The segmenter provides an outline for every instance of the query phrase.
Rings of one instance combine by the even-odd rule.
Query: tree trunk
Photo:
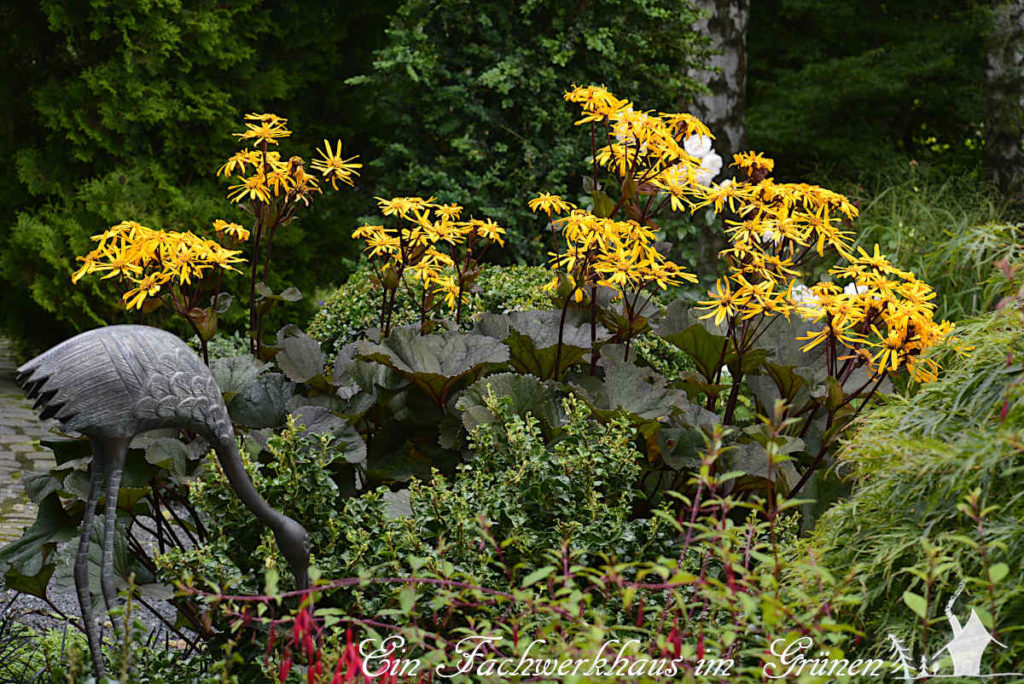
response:
[[[746,35],[750,11],[749,0],[695,0],[696,7],[709,14],[694,25],[696,30],[709,36],[713,53],[709,63],[709,69],[694,72],[692,77],[708,87],[709,93],[695,96],[692,112],[707,124],[715,137],[715,148],[728,165],[733,154],[743,150],[745,143],[745,105],[747,64]]]
[[[989,92],[987,107],[986,155],[987,161],[996,181],[1004,191],[1020,190],[1024,184],[1024,0],[1004,0],[993,7],[986,70]]]
[[[714,148],[724,161],[723,178],[732,160],[732,155],[745,149],[745,112],[747,64],[746,37],[750,11],[750,0],[695,0],[695,6],[708,15],[695,24],[695,30],[710,37],[712,54],[707,69],[692,72],[693,78],[708,87],[708,93],[695,96],[691,111],[708,126],[715,137]],[[724,236],[702,220],[698,220],[699,231],[697,243],[697,272],[702,275],[713,275],[717,272],[718,252],[725,247]]]

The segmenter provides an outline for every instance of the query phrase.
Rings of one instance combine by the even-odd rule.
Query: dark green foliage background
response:
[[[691,31],[696,15],[687,0],[593,0],[583,1],[531,0],[519,3],[454,0],[405,0],[390,20],[387,47],[378,54],[370,74],[357,79],[374,120],[381,124],[375,137],[380,153],[373,163],[375,186],[382,195],[436,194],[441,200],[467,202],[511,230],[505,257],[534,262],[545,249],[543,228],[526,208],[526,201],[541,191],[574,196],[582,192],[582,175],[590,172],[585,160],[592,144],[585,130],[572,127],[578,108],[565,104],[562,95],[571,84],[602,83],[619,96],[633,99],[638,108],[668,110],[682,106],[698,86],[685,74],[706,53],[705,40]]]
[[[980,162],[986,94],[984,63],[990,2],[951,0],[762,0],[752,3],[748,39],[748,142],[754,149],[762,149],[782,163],[781,177],[819,165],[831,168],[833,174],[849,177],[857,172],[874,171],[894,155],[932,158],[945,166],[973,166]]]
[[[686,72],[705,52],[704,42],[689,29],[695,16],[687,0],[625,0],[496,2],[400,0],[339,6],[244,0],[226,5],[207,0],[105,3],[46,0],[37,4],[7,3],[0,8],[6,39],[0,46],[0,92],[6,104],[0,119],[0,272],[0,330],[37,348],[99,323],[122,320],[110,283],[69,284],[75,256],[88,250],[88,237],[127,217],[167,229],[202,229],[214,218],[239,219],[243,215],[223,199],[225,185],[212,177],[217,165],[237,147],[231,135],[245,111],[275,111],[289,118],[297,135],[284,146],[288,153],[310,154],[323,137],[343,137],[348,152],[369,163],[355,190],[327,196],[274,240],[278,255],[270,286],[294,285],[307,292],[345,282],[359,254],[349,235],[361,217],[374,216],[373,195],[432,194],[498,220],[511,231],[505,260],[538,264],[545,260],[542,228],[523,203],[536,191],[560,192],[578,200],[589,140],[561,95],[573,82],[601,82],[645,108],[685,108],[695,89]],[[950,176],[977,166],[983,141],[983,72],[988,2],[764,0],[750,9],[748,109],[749,143],[777,158],[779,178],[814,178],[833,185],[915,156]],[[315,298],[274,313],[300,322],[312,313]],[[679,258],[688,262],[695,250],[686,237]]]
[[[78,2],[6,3],[0,9],[0,23],[9,35],[0,49],[0,92],[7,104],[2,115],[3,177],[0,186],[0,285],[4,292],[0,313],[0,328],[36,345],[47,344],[80,329],[119,319],[113,287],[90,284],[74,289],[69,280],[75,258],[89,247],[88,237],[128,217],[163,229],[202,230],[217,216],[236,221],[244,215],[224,200],[224,185],[212,178],[220,162],[237,148],[232,136],[245,112],[272,110],[289,117],[298,135],[284,147],[291,153],[309,154],[323,136],[342,136],[353,149],[364,147],[355,131],[367,130],[340,81],[366,67],[390,8],[387,2],[351,8],[329,4],[305,6],[247,0],[226,4],[205,0],[138,2]],[[280,235],[277,279],[309,290],[317,281],[336,278],[352,214],[364,208],[345,193],[321,200],[315,210]]]

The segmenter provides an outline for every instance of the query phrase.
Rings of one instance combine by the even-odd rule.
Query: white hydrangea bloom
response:
[[[714,175],[716,175],[721,171],[723,163],[722,157],[712,150],[702,158],[701,163],[702,169],[710,172]]]
[[[710,136],[695,134],[688,137],[684,142],[684,149],[690,156],[702,159],[712,150],[712,142]]]
[[[845,286],[844,290],[844,294],[849,295],[855,295],[864,294],[868,291],[868,287],[864,285],[859,285],[855,283],[850,283]]]
[[[809,287],[802,283],[796,282],[793,286],[791,293],[791,297],[793,301],[799,304],[816,305],[817,298],[816,297]]]

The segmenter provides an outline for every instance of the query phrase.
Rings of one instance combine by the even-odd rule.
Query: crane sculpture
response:
[[[21,366],[15,379],[34,402],[42,418],[57,418],[66,432],[77,432],[90,438],[93,454],[93,466],[73,573],[82,616],[97,679],[105,677],[100,634],[93,615],[88,576],[90,534],[104,476],[107,480],[100,585],[108,612],[116,605],[117,597],[113,569],[116,505],[127,450],[135,434],[162,428],[185,428],[201,435],[211,443],[231,487],[255,516],[271,530],[300,588],[308,588],[309,536],[300,524],[272,508],[257,492],[243,466],[230,419],[217,382],[206,365],[176,336],[160,329],[137,325],[118,325],[93,330],[69,339]],[[118,619],[111,618],[116,631],[123,628]]]

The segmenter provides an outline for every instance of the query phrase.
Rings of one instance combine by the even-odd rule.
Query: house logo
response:
[[[976,611],[972,609],[966,623],[962,624],[954,612],[954,607],[966,584],[961,582],[956,592],[948,602],[945,611],[952,634],[952,639],[931,656],[922,654],[915,668],[912,654],[896,636],[890,633],[888,637],[892,646],[892,652],[894,663],[893,674],[901,674],[904,681],[928,678],[961,677],[987,678],[1008,677],[1023,677],[1020,673],[983,673],[985,656],[991,647],[1007,648],[994,637],[984,625]]]

